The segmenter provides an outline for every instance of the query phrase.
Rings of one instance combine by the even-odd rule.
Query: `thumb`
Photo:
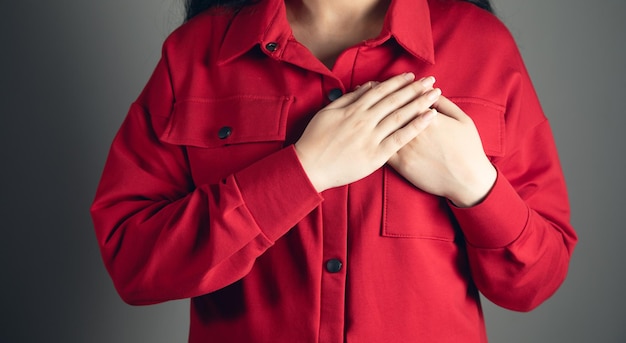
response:
[[[435,109],[440,113],[459,121],[463,121],[469,118],[466,113],[453,102],[447,98],[442,95],[432,106]]]

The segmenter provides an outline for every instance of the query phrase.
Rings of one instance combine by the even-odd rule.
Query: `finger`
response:
[[[416,137],[428,127],[433,120],[438,114],[435,109],[430,109],[412,120],[403,127],[395,131],[381,142],[380,147],[385,154],[390,157]]]
[[[377,133],[384,137],[404,126],[419,115],[429,111],[431,106],[435,103],[441,94],[441,89],[436,88],[422,94],[422,95],[414,99],[402,107],[394,111],[382,119],[377,126]]]
[[[432,88],[435,81],[434,77],[427,77],[418,81],[411,83],[396,91],[390,94],[373,106],[370,110],[377,116],[377,120],[381,120],[389,114],[402,108],[408,104],[412,104],[413,114],[417,114],[424,111],[436,101],[441,91],[437,89],[435,93],[429,92]],[[422,108],[414,108],[418,105],[422,105],[427,102],[426,106]],[[425,94],[429,94],[428,98],[421,98]],[[415,99],[421,99],[417,103],[413,103]]]
[[[333,109],[345,107],[353,103],[374,86],[377,83],[371,81],[359,86],[353,91],[345,94],[331,103],[324,108],[328,109]]]
[[[432,106],[434,108],[440,113],[460,121],[467,120],[465,119],[469,118],[466,113],[453,102],[447,98],[442,95]]]
[[[354,102],[354,105],[359,107],[364,110],[369,110],[373,106],[386,97],[413,82],[415,78],[414,74],[409,72],[409,73],[400,74],[390,78],[387,80],[375,85],[361,96],[359,99]]]

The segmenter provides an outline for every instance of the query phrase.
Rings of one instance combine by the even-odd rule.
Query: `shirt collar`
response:
[[[226,34],[220,49],[218,63],[221,64],[226,63],[242,55],[259,44],[263,47],[270,43],[276,44],[279,48],[287,45],[287,41],[293,36],[286,18],[284,0],[259,0],[256,4],[247,6],[240,10],[235,16]],[[406,50],[414,56],[430,63],[434,63],[434,51],[428,0],[392,0],[386,16],[381,34],[378,39],[370,41],[368,45],[378,45],[392,37]],[[273,56],[281,56],[280,51]]]
[[[381,36],[382,38],[388,35],[393,36],[400,46],[416,57],[421,59],[429,63],[434,64],[434,48],[430,15],[430,8],[427,0],[392,0],[385,19]]]

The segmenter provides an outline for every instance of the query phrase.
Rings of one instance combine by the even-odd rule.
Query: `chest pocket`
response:
[[[390,167],[386,166],[383,171],[384,186],[382,236],[391,237],[417,238],[447,241],[454,241],[458,231],[455,227],[451,212],[445,199],[426,193],[415,187]],[[455,98],[452,100],[472,118],[478,130],[485,152],[490,159],[504,154],[505,142],[504,131],[504,108],[481,99]]]
[[[245,95],[220,98],[194,98],[177,102],[166,129],[160,138],[166,143],[184,146],[187,152],[192,175],[196,184],[213,183],[280,149],[284,146],[288,113],[292,98],[285,96],[251,96]]]

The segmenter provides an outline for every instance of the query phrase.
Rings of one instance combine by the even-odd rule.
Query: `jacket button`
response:
[[[229,137],[232,133],[232,128],[228,126],[223,126],[225,127],[220,128],[218,132],[218,138],[221,139],[225,139]]]
[[[339,272],[342,268],[342,263],[340,260],[336,259],[331,259],[326,262],[326,270],[331,273],[335,273]]]
[[[273,52],[277,50],[278,46],[279,45],[275,42],[271,42],[267,44],[265,46],[268,51]]]
[[[342,90],[338,88],[335,88],[331,90],[330,91],[328,94],[328,98],[330,101],[334,101],[341,97],[343,94]]]

